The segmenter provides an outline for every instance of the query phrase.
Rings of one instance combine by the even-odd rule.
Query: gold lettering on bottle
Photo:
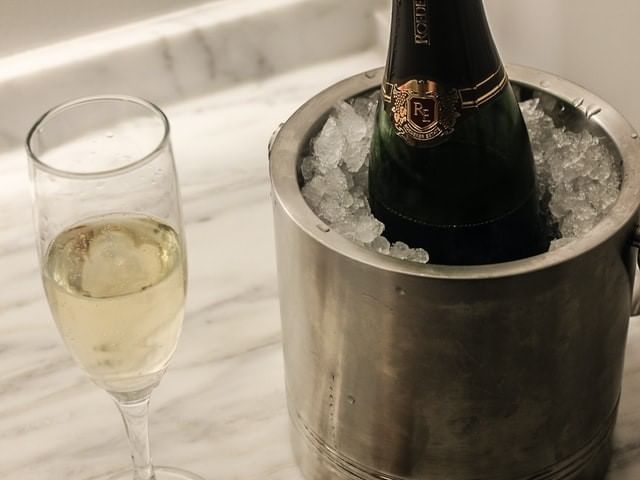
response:
[[[431,123],[433,116],[431,111],[426,109],[422,103],[414,103],[414,117],[422,117],[422,123]]]
[[[428,16],[428,7],[427,0],[413,0],[414,8],[414,36],[416,44],[425,44],[430,45],[430,36]]]

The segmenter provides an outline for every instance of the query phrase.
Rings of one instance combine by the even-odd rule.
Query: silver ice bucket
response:
[[[624,166],[621,196],[609,215],[589,235],[558,251],[523,260],[497,265],[470,267],[420,266],[389,258],[356,246],[328,228],[313,214],[301,196],[299,166],[309,142],[336,103],[378,87],[382,71],[368,72],[339,83],[309,101],[282,127],[270,155],[288,403],[294,452],[305,477],[310,480],[335,478],[367,480],[423,479],[428,480],[590,480],[603,478],[609,461],[611,436],[616,418],[635,269],[635,234],[640,204],[640,143],[632,127],[609,105],[585,89],[549,74],[521,67],[509,67],[510,77],[522,96],[539,91],[562,101],[560,120],[573,129],[588,128],[607,141]]]

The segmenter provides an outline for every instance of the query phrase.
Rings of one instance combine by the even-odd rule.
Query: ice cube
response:
[[[333,223],[342,221],[347,215],[347,209],[341,205],[340,199],[334,196],[325,196],[323,198],[318,206],[318,213],[321,218],[331,224]]]
[[[383,224],[371,215],[364,215],[356,218],[356,227],[355,231],[357,240],[365,244],[373,242],[384,230],[384,224]]]
[[[404,242],[400,241],[393,243],[390,249],[390,255],[394,257],[399,259],[406,260],[410,253],[410,247]]]
[[[411,249],[408,255],[407,260],[413,261],[413,262],[425,264],[429,262],[429,255],[427,251],[421,248]]]
[[[342,102],[336,107],[337,127],[340,128],[346,140],[346,147],[343,152],[342,160],[346,170],[350,172],[358,172],[364,164],[370,147],[369,145],[371,140],[370,131],[364,118],[356,113],[353,107],[346,102]]]
[[[349,209],[353,206],[354,202],[354,198],[352,194],[348,191],[346,191],[340,198],[341,206],[348,210]]]
[[[334,116],[330,116],[324,126],[320,134],[313,143],[313,153],[317,160],[317,167],[320,173],[325,173],[330,170],[336,168],[339,164],[344,154],[347,143],[343,133]]]
[[[324,176],[324,181],[326,189],[326,193],[334,196],[340,198],[345,195],[348,191],[348,182],[345,173],[339,168],[334,168],[326,172]]]
[[[303,186],[302,191],[303,196],[307,202],[311,207],[315,209],[319,206],[322,199],[326,191],[326,185],[323,177],[319,176],[314,177]]]
[[[378,236],[371,244],[371,248],[375,251],[387,255],[389,254],[391,245],[389,241],[383,236]]]
[[[340,222],[333,225],[333,230],[341,235],[346,238],[356,243],[358,243],[356,236],[356,224],[355,224],[352,216],[347,215],[345,219]]]
[[[374,115],[376,111],[379,101],[380,94],[378,90],[368,96],[364,96],[356,97],[353,101],[353,107],[356,113],[360,116],[366,121],[370,121]]]
[[[364,209],[366,214],[370,213],[370,209],[366,195],[363,190],[359,187],[354,187],[350,192],[353,197],[354,201],[351,207],[352,213],[356,213],[359,210]]]
[[[336,115],[336,125],[340,130],[343,136],[348,139],[350,145],[366,137],[368,131],[365,119],[362,116],[358,115],[352,106],[345,102],[342,102],[335,107]]]
[[[305,182],[309,182],[313,177],[317,167],[316,166],[317,161],[315,157],[311,156],[308,156],[302,159],[301,166],[301,173]]]

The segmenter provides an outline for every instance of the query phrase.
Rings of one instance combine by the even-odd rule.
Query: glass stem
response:
[[[155,480],[154,470],[152,464],[150,452],[148,429],[148,420],[149,404],[150,398],[148,397],[136,402],[123,402],[116,400],[116,403],[119,409],[124,422],[129,442],[134,469],[134,473],[133,480]]]

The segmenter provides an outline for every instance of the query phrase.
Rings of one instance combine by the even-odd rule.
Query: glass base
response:
[[[155,475],[154,480],[205,480],[204,478],[198,475],[178,468],[168,467],[154,467]],[[133,473],[131,470],[125,470],[107,478],[106,480],[134,480]]]

